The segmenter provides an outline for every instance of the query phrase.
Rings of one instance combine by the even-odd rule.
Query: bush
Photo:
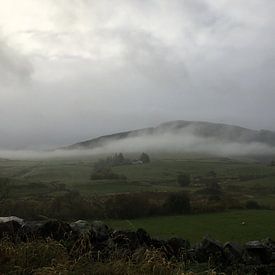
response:
[[[125,180],[127,179],[126,176],[119,174],[114,173],[111,168],[107,167],[103,167],[105,168],[98,169],[93,172],[90,177],[91,180],[102,180],[106,179],[113,180]]]
[[[144,153],[142,153],[139,159],[141,161],[144,163],[149,163],[150,162],[150,158],[148,154]]]
[[[121,194],[113,196],[105,202],[105,212],[107,217],[112,218],[124,219],[135,218],[150,216],[153,213],[151,213],[153,206],[149,201],[147,197],[145,197],[142,193],[139,193],[135,194]]]
[[[259,209],[262,207],[257,203],[259,202],[252,200],[250,200],[246,202],[245,207],[248,209]]]
[[[180,186],[184,187],[189,186],[191,181],[190,179],[190,175],[186,174],[179,174],[177,178],[177,181]]]
[[[189,195],[185,192],[179,192],[181,193],[176,193],[169,196],[166,200],[163,206],[167,214],[181,214],[190,213],[191,210],[190,201]]]

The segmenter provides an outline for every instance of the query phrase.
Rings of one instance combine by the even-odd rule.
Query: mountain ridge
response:
[[[182,135],[186,132],[190,132],[196,136],[206,138],[212,138],[227,142],[250,143],[262,143],[271,146],[275,146],[275,132],[267,130],[254,130],[239,126],[221,123],[215,123],[204,121],[194,121],[176,120],[162,123],[155,127],[151,127],[139,129],[120,132],[101,136],[76,143],[68,146],[63,147],[61,148],[70,150],[77,149],[90,149],[99,148],[111,142],[125,139],[131,137],[160,135],[172,133],[178,135]]]

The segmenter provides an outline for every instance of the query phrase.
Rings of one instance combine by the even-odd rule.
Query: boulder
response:
[[[94,242],[101,242],[106,241],[109,237],[110,231],[107,225],[100,221],[94,221],[91,226],[90,233],[91,237],[91,241]]]
[[[151,237],[150,236],[144,229],[139,228],[136,232],[140,245],[150,245],[151,241]]]
[[[72,229],[73,230],[79,233],[80,234],[84,234],[89,232],[91,228],[91,224],[87,221],[83,220],[77,220],[79,221],[72,222],[70,225]]]
[[[11,221],[15,221],[19,223],[21,225],[25,224],[24,223],[24,220],[21,218],[14,216],[8,216],[6,217],[0,217],[0,223],[5,223]]]
[[[228,265],[238,264],[242,262],[243,258],[242,260],[244,250],[242,246],[240,244],[232,242],[226,242],[224,245],[223,249],[227,264]]]
[[[138,248],[140,245],[139,239],[137,233],[132,231],[122,231],[118,230],[120,231],[114,231],[111,235],[111,240],[115,246],[117,248],[121,248],[128,249],[132,251]]]
[[[188,249],[190,249],[190,244],[188,240],[185,240],[181,238],[177,238],[176,237],[169,239],[167,242],[167,244],[170,248],[173,254],[173,255],[177,257],[182,256],[183,252],[187,252]]]
[[[21,224],[14,220],[10,220],[12,221],[2,222],[0,224],[0,239],[7,236],[8,237],[14,239],[18,236],[19,231],[21,227]]]
[[[272,259],[272,249],[267,245],[260,241],[250,241],[245,244],[245,252],[244,259],[247,264],[258,264],[256,265],[263,264],[270,264]]]
[[[38,232],[39,235],[44,238],[50,237],[51,238],[58,241],[62,239],[67,239],[70,237],[72,230],[69,224],[66,223],[58,220],[51,220],[44,223],[44,224],[39,227]]]
[[[271,261],[274,265],[275,263],[275,241],[269,238],[268,238],[266,239],[265,239],[262,241],[264,245],[268,247],[271,251],[272,255],[271,257]]]
[[[223,264],[224,260],[223,245],[219,242],[215,240],[213,240],[207,237],[205,237],[195,248],[195,258],[199,263],[207,262],[210,260],[215,263]]]
[[[42,225],[43,225],[43,222],[39,221],[26,221],[21,228],[19,233],[21,240],[26,241],[34,239],[38,237],[39,235],[39,230]]]

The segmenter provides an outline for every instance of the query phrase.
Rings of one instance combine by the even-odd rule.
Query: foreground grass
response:
[[[199,241],[203,236],[208,235],[221,241],[232,241],[245,242],[250,240],[254,240],[266,238],[266,237],[275,238],[275,211],[267,210],[240,210],[221,213],[202,214],[198,215],[172,216],[168,216],[129,220],[109,220],[105,222],[112,227],[123,229],[130,229],[143,228],[155,237],[167,238],[173,236],[179,236],[187,239],[193,242]],[[245,221],[245,225],[241,224]]]

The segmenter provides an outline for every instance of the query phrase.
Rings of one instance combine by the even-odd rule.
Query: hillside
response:
[[[245,128],[239,126],[215,123],[196,121],[186,121],[181,120],[177,121],[174,121],[163,123],[155,127],[141,129],[123,132],[107,135],[77,143],[63,148],[64,149],[92,149],[102,147],[112,142],[125,140],[129,138],[142,137],[148,137],[161,136],[167,134],[172,134],[179,137],[183,137],[187,134],[191,134],[194,136],[201,138],[211,138],[221,142],[240,143],[248,144],[251,143],[260,143],[271,146],[275,146],[275,132],[264,130],[257,131]]]

